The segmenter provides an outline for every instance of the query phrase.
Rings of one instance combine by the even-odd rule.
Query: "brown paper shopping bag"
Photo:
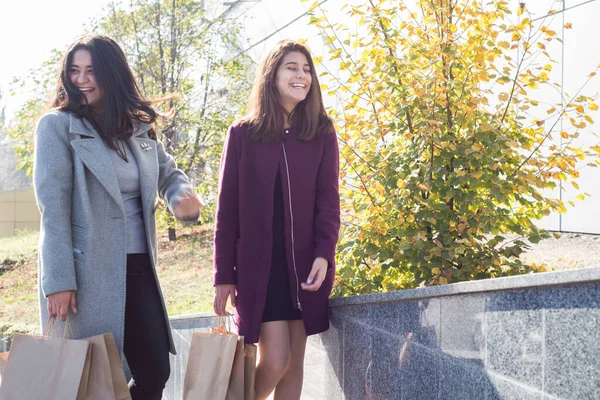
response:
[[[239,336],[237,342],[228,385],[225,400],[244,400],[244,337]]]
[[[84,339],[90,343],[92,351],[87,389],[86,394],[86,400],[130,400],[131,398],[118,352],[112,333],[100,335]]]
[[[245,344],[244,347],[244,400],[255,400],[255,378],[256,368],[257,348],[256,344]]]
[[[0,385],[1,385],[3,373],[5,368],[9,353],[10,352],[4,352],[0,353]]]
[[[90,353],[89,342],[82,340],[74,340],[62,338],[35,336],[15,333],[0,386],[0,399],[4,400],[41,399],[66,400],[85,399],[85,390],[88,380],[85,371],[89,371]]]
[[[183,400],[225,400],[232,370],[234,357],[237,349],[238,335],[230,332],[216,331],[218,332],[194,332],[192,338],[184,383]]]

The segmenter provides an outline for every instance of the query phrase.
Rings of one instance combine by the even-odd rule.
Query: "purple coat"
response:
[[[340,224],[340,205],[338,185],[339,173],[339,158],[336,132],[319,135],[310,141],[299,140],[295,129],[291,127],[283,142],[262,143],[249,139],[245,125],[234,125],[229,129],[221,161],[221,176],[216,216],[214,246],[214,284],[236,284],[237,298],[235,320],[239,334],[245,336],[246,343],[254,343],[258,341],[266,295],[272,253],[274,190],[277,171],[281,173],[283,190],[285,226],[285,239],[292,300],[295,308],[300,308],[307,335],[323,332],[329,328],[327,305],[335,274],[335,252]],[[310,292],[302,289],[299,284],[306,281],[315,258],[320,256],[328,260],[327,277],[318,291]]]

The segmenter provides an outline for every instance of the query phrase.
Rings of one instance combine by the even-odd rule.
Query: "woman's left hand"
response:
[[[317,291],[321,286],[325,278],[327,272],[328,262],[324,257],[318,257],[314,260],[311,271],[305,283],[301,283],[302,290],[313,291]]]
[[[199,215],[199,210],[201,206],[201,203],[197,194],[190,192],[183,195],[173,210],[173,214],[177,219],[182,221],[198,219]]]

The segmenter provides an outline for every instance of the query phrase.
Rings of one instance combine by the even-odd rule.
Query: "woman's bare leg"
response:
[[[302,390],[303,381],[304,359],[307,338],[303,321],[301,320],[294,320],[292,321],[287,321],[289,333],[289,347],[290,345],[289,359],[285,371],[276,386],[274,400],[299,400]]]
[[[256,400],[265,400],[275,388],[286,370],[290,356],[290,333],[288,327],[288,321],[272,321],[261,324],[258,347],[260,358],[256,370],[255,384],[256,396]]]

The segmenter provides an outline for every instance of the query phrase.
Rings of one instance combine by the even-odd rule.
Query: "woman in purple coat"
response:
[[[265,399],[275,389],[275,399],[299,399],[302,387],[304,354],[307,336],[325,331],[329,328],[327,304],[335,277],[335,252],[340,223],[340,210],[338,184],[339,170],[338,144],[332,121],[326,114],[314,65],[308,48],[301,43],[287,40],[278,43],[266,56],[259,65],[246,116],[230,127],[222,154],[220,186],[216,217],[214,258],[215,312],[224,316],[228,297],[235,308],[235,319],[239,334],[244,336],[247,343],[258,343],[260,356],[256,374],[256,399]]]

